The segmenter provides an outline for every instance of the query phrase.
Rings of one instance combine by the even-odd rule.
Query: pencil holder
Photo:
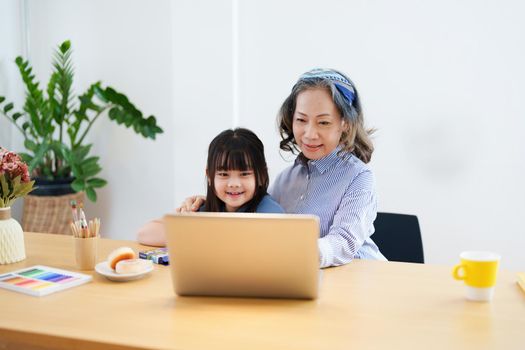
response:
[[[97,261],[97,257],[98,237],[83,238],[77,237],[73,237],[75,254],[77,268],[80,270],[93,270],[95,265]]]

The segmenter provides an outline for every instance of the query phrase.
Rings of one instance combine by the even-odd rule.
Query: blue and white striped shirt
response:
[[[339,147],[329,155],[318,160],[309,160],[300,154],[293,165],[280,173],[268,192],[284,209],[286,213],[309,214],[317,215],[320,220],[320,237],[318,241],[321,267],[336,266],[346,264],[355,258],[366,259],[386,260],[370,237],[374,232],[373,224],[377,213],[377,203],[374,176],[366,164],[350,153],[337,154]]]

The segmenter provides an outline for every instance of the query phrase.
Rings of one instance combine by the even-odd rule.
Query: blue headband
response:
[[[337,89],[344,97],[351,106],[353,102],[355,97],[355,91],[353,86],[351,82],[346,78],[340,74],[333,70],[317,68],[303,74],[299,79],[300,80],[314,78],[326,79],[332,81]]]

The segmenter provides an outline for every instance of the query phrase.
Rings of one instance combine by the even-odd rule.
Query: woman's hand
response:
[[[206,197],[198,195],[197,196],[193,196],[186,198],[180,207],[176,208],[176,212],[178,213],[189,212],[195,212],[199,210],[199,209],[205,202]]]

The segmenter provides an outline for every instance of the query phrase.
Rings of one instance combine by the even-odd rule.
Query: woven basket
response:
[[[27,232],[37,232],[63,234],[69,235],[71,234],[69,225],[72,220],[72,213],[70,204],[72,199],[79,203],[84,202],[84,193],[81,192],[58,196],[37,196],[29,195],[25,196],[23,209],[22,224],[23,230]]]

